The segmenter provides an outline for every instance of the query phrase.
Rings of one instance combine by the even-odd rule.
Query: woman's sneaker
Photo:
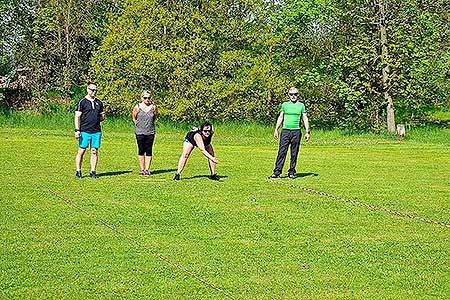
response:
[[[143,176],[146,175],[145,170],[141,170],[139,173],[139,176]]]
[[[210,175],[209,177],[211,180],[220,181],[220,177],[216,174],[212,174],[214,175]]]
[[[150,176],[151,174],[149,170],[144,170],[144,175],[146,176]]]
[[[177,173],[177,175],[176,173],[173,179],[175,181],[179,181],[180,179],[180,174]]]
[[[90,177],[94,179],[97,179],[98,178],[98,174],[97,176],[96,171],[91,171],[90,173]]]
[[[75,178],[80,179],[82,178],[82,174],[81,171],[76,171]]]

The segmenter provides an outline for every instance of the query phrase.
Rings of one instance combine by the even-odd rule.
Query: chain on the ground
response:
[[[385,212],[390,214],[402,217],[416,220],[445,227],[450,229],[450,224],[443,222],[432,220],[427,218],[405,213],[397,211],[384,207],[365,203],[355,200],[345,198],[333,195],[320,191],[315,190],[310,188],[298,186],[297,185],[280,182],[275,181],[271,180],[273,184],[283,185],[302,190],[309,193],[318,195],[330,198],[338,201],[347,203],[372,210]]]
[[[206,286],[216,291],[222,293],[226,297],[230,299],[235,299],[228,291],[214,284],[197,274],[176,262],[153,249],[151,249],[146,245],[131,237],[124,232],[120,230],[113,225],[98,217],[92,212],[87,210],[70,199],[60,194],[46,186],[38,183],[38,187],[49,192],[51,194],[57,198],[63,201],[70,206],[75,209],[83,213],[93,220],[98,222],[115,233],[117,236],[121,236],[127,240],[130,243],[140,248],[156,257],[170,265],[176,269],[184,273],[190,277],[200,282]]]

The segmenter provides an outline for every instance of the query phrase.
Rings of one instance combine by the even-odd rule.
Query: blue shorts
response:
[[[85,149],[90,145],[91,148],[99,149],[102,135],[102,132],[91,133],[81,132],[81,134],[79,140],[79,148]]]

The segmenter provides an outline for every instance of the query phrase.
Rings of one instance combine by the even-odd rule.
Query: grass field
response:
[[[285,178],[275,182],[265,179],[271,174],[278,145],[271,137],[272,128],[246,125],[217,126],[213,144],[219,159],[218,174],[223,178],[220,183],[209,180],[206,160],[197,150],[193,153],[179,182],[172,181],[179,156],[185,129],[162,125],[158,128],[151,177],[139,177],[134,136],[130,126],[109,121],[104,124],[104,134],[98,167],[99,179],[84,178],[78,181],[74,177],[74,160],[76,146],[70,121],[59,128],[52,122],[35,125],[25,122],[15,126],[4,120],[0,123],[1,192],[0,197],[0,298],[5,299],[365,299],[450,299],[450,227],[445,226],[450,223],[450,131],[427,129],[412,131],[406,140],[368,134],[348,135],[337,132],[312,131],[312,142],[302,144],[299,159],[299,178],[292,180]],[[83,173],[88,174],[89,162],[86,156]]]

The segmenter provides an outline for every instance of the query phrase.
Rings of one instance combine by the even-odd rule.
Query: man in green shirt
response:
[[[283,103],[281,107],[281,111],[278,117],[274,133],[274,139],[278,139],[278,131],[281,125],[283,125],[279,144],[279,148],[274,170],[272,175],[268,178],[273,179],[280,178],[289,146],[291,155],[290,162],[290,167],[288,171],[288,176],[290,179],[294,179],[296,175],[296,166],[298,154],[300,146],[301,136],[301,118],[303,121],[306,132],[305,137],[306,141],[309,141],[310,137],[309,123],[304,104],[298,101],[298,91],[296,87],[291,87],[288,92],[289,100]]]

